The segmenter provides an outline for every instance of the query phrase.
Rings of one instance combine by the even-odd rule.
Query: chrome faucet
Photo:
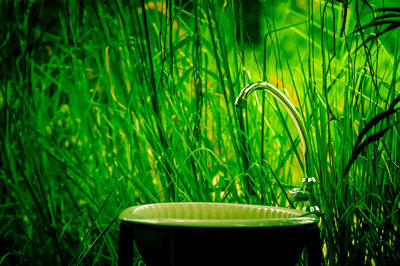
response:
[[[266,82],[260,82],[256,83],[253,83],[242,89],[235,102],[236,107],[241,108],[245,108],[247,104],[247,97],[254,91],[259,90],[263,90],[270,94],[283,106],[290,116],[294,123],[297,131],[300,137],[304,162],[304,177],[302,180],[303,188],[294,188],[289,191],[289,197],[296,201],[304,202],[303,210],[314,213],[320,213],[320,209],[318,206],[314,192],[314,186],[316,183],[316,178],[308,176],[309,165],[310,161],[309,154],[310,153],[309,148],[310,147],[307,133],[297,110],[285,95],[272,85]]]

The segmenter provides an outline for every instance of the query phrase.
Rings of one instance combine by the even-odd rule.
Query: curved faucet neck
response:
[[[240,108],[245,108],[247,104],[247,99],[249,95],[253,92],[257,90],[264,90],[276,99],[283,106],[290,116],[295,125],[297,131],[300,137],[302,147],[302,151],[304,159],[304,170],[305,178],[309,177],[308,173],[309,169],[308,167],[309,161],[309,143],[308,136],[303,123],[299,114],[297,110],[286,96],[280,91],[272,85],[266,82],[257,82],[249,85],[242,89],[235,102],[235,105]]]

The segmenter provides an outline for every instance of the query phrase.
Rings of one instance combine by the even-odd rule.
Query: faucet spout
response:
[[[302,146],[302,152],[306,161],[308,154],[308,146],[309,148],[307,133],[301,120],[299,113],[287,97],[280,91],[272,85],[266,82],[262,82],[260,83],[253,83],[249,85],[242,89],[235,102],[236,107],[241,108],[245,108],[247,104],[247,99],[251,93],[257,90],[264,90],[272,96],[281,104],[282,104],[285,109],[289,114],[294,123],[298,133],[299,133],[300,139]],[[306,176],[307,174],[307,168],[305,168]],[[306,162],[304,167],[307,167]]]
[[[259,82],[250,84],[241,90],[235,102],[235,106],[239,108],[245,108],[247,104],[247,99],[251,93],[257,90],[263,90],[268,93],[276,99],[283,106],[290,116],[293,121],[300,138],[302,148],[302,152],[304,160],[304,176],[303,180],[304,188],[300,191],[309,195],[310,202],[304,209],[310,210],[319,211],[318,207],[315,203],[315,198],[312,192],[312,186],[315,182],[315,178],[310,178],[308,174],[309,168],[308,168],[310,156],[309,158],[309,147],[310,147],[307,133],[305,129],[304,125],[298,112],[288,98],[280,91],[272,85],[266,82]],[[296,192],[291,192],[292,194],[297,193],[299,199],[301,198],[300,194]],[[312,182],[307,182],[312,179]]]

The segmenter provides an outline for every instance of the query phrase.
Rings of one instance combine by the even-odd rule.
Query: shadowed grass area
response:
[[[400,201],[399,72],[398,9],[392,9],[397,1],[265,1],[260,4],[260,43],[252,43],[250,29],[243,23],[250,14],[244,12],[240,1],[5,1],[0,2],[0,26],[4,33],[0,43],[0,119],[2,129],[0,133],[0,198],[0,264],[63,264],[113,264],[117,263],[118,235],[117,216],[125,207],[152,202],[194,201],[247,203],[302,208],[301,204],[287,200],[285,191],[301,184],[303,164],[298,136],[288,116],[271,97],[258,93],[250,96],[245,112],[235,108],[234,101],[240,90],[250,82],[265,80],[279,88],[300,111],[311,142],[311,171],[317,180],[317,199],[324,213],[320,225],[325,260],[328,265],[359,264],[393,265],[399,262],[400,236],[399,229]]]

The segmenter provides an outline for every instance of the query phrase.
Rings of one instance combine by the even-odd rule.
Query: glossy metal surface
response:
[[[296,109],[287,97],[280,91],[272,85],[266,82],[257,82],[249,85],[242,89],[235,102],[235,105],[240,108],[245,108],[247,104],[247,99],[254,91],[263,90],[272,96],[283,106],[290,116],[294,124],[299,135],[302,146],[302,151],[304,159],[304,176],[303,181],[304,187],[301,189],[296,188],[290,191],[289,191],[293,199],[299,201],[306,201],[303,210],[310,211],[316,213],[320,213],[320,209],[317,204],[314,193],[314,188],[313,186],[316,182],[315,178],[309,176],[310,158],[310,146],[307,133],[298,111]]]

